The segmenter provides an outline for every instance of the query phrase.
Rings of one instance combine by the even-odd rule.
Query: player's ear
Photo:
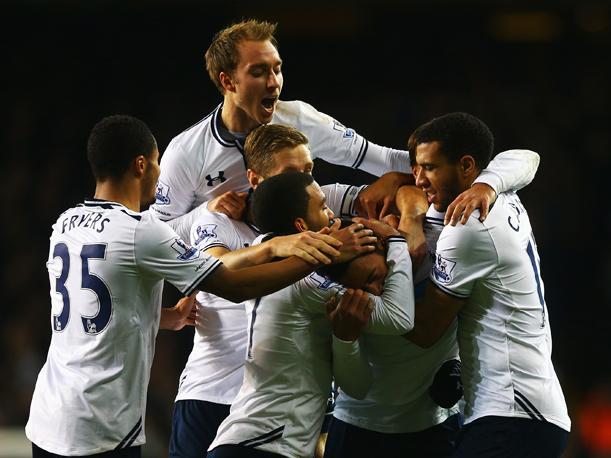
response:
[[[146,158],[142,155],[138,155],[140,156],[135,157],[132,164],[132,168],[136,177],[140,177],[144,175],[144,173],[146,166]]]
[[[263,177],[255,172],[251,169],[247,169],[247,180],[248,180],[251,187],[251,188],[256,189],[257,186],[263,181]]]
[[[229,74],[224,72],[220,72],[219,76],[219,80],[222,86],[226,92],[235,92],[236,88],[234,82],[233,76]]]
[[[308,230],[308,228],[307,224],[303,218],[298,217],[298,218],[295,219],[294,224],[296,229],[300,232],[304,232]]]
[[[476,163],[474,158],[470,155],[463,155],[460,160],[460,166],[463,177],[467,177],[473,174],[476,170]]]

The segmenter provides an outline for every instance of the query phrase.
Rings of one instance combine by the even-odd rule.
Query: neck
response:
[[[247,133],[249,132],[259,125],[256,121],[251,118],[247,113],[235,104],[232,97],[226,94],[224,98],[224,102],[221,114],[221,118],[226,129],[231,132],[242,133]]]
[[[118,181],[106,180],[96,182],[95,198],[103,200],[113,201],[121,204],[133,211],[139,212],[141,203],[140,194],[140,189],[132,183],[128,183],[124,180]]]

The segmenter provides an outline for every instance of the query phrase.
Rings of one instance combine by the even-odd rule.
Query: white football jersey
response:
[[[244,303],[234,303],[205,292],[200,292],[197,296],[201,318],[197,323],[192,350],[180,378],[176,400],[193,399],[231,405],[241,386],[243,378],[243,369],[247,339],[247,317]],[[204,203],[195,211],[190,213],[192,225],[190,239],[191,243],[203,251],[216,246],[220,246],[233,251],[250,245],[260,235],[256,228],[244,222],[233,220],[223,214],[208,211]],[[339,216],[352,216],[354,198],[363,187],[336,184],[321,187],[327,198],[327,205]]]
[[[227,418],[223,421],[209,450],[223,444],[236,444],[280,454],[289,457],[309,457],[313,455],[316,442],[325,413],[325,407],[332,379],[331,326],[325,315],[325,303],[333,295],[344,290],[341,286],[315,273],[290,286],[247,305],[250,317],[248,346],[244,382]],[[413,287],[411,273],[411,262],[404,239],[396,238],[389,241],[387,259],[390,265],[382,297],[374,297],[375,307],[367,332],[377,332],[385,334],[402,334],[413,327]]]
[[[571,427],[565,400],[551,360],[552,341],[538,253],[527,212],[515,193],[502,193],[498,197],[486,220],[482,224],[477,211],[470,217],[466,225],[447,226],[443,229],[437,245],[436,261],[430,279],[445,293],[468,300],[459,313],[458,340],[462,365],[462,376],[465,392],[465,424],[485,416],[518,417],[550,422],[568,431]]]
[[[47,265],[51,287],[51,326],[53,330],[47,360],[39,374],[33,396],[26,434],[31,441],[46,451],[62,455],[78,455],[93,454],[145,443],[144,423],[147,388],[160,316],[162,280],[167,279],[185,294],[190,294],[201,281],[221,265],[219,261],[186,244],[165,224],[148,212],[134,212],[117,203],[93,200],[64,212],[53,226]]]
[[[235,303],[206,292],[199,292],[197,296],[199,317],[194,336],[193,347],[181,376],[176,400],[193,399],[223,404],[231,404],[235,398],[242,383],[244,361],[246,354],[247,332],[247,317],[244,303]],[[249,246],[259,233],[255,228],[241,221],[232,220],[224,214],[212,212],[202,209],[192,228],[191,243],[203,251],[213,247],[220,246],[232,251]]]
[[[229,191],[245,191],[249,188],[243,154],[243,140],[234,137],[224,126],[221,119],[222,104],[205,118],[177,136],[170,142],[161,159],[161,174],[158,182],[156,202],[151,208],[161,220],[169,220],[185,214],[202,203]],[[278,101],[271,123],[292,126],[307,136],[313,159],[320,158],[332,163],[361,169],[378,176],[391,170],[411,172],[408,152],[375,145],[357,134],[353,129],[347,128],[331,117],[316,110],[306,103],[299,101]]]
[[[361,346],[365,352],[373,372],[373,385],[364,400],[354,399],[342,391],[336,401],[333,416],[345,422],[368,430],[386,433],[406,433],[424,430],[442,422],[459,411],[457,406],[447,409],[437,406],[428,394],[428,390],[439,367],[446,361],[458,357],[458,346],[456,340],[456,321],[435,345],[428,349],[422,349],[401,336],[385,336],[366,333],[361,337]],[[432,205],[425,216],[424,228],[429,256],[425,259],[414,275],[414,280],[417,300],[419,291],[426,285],[433,263],[437,240],[443,228],[444,214],[436,211]]]
[[[364,334],[361,340],[362,346],[365,350],[373,372],[373,385],[364,400],[353,399],[345,393],[340,393],[335,405],[334,416],[343,421],[362,428],[384,433],[406,433],[424,430],[444,421],[450,416],[458,412],[457,406],[447,409],[437,406],[429,396],[428,391],[437,370],[446,360],[457,358],[459,349],[456,340],[456,320],[437,343],[429,349],[423,349],[401,337]],[[484,175],[494,176],[501,191],[519,189],[530,183],[534,177],[538,166],[539,158],[536,153],[526,150],[509,150],[498,154],[488,165]],[[444,226],[444,213],[438,212],[431,204],[424,219],[424,231],[427,243],[428,256],[415,273],[414,283],[416,300],[423,295],[435,258],[437,241]]]

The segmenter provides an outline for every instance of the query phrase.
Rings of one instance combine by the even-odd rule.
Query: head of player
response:
[[[277,235],[292,234],[307,230],[317,231],[329,225],[334,217],[333,213],[326,205],[326,199],[319,185],[315,182],[310,174],[298,172],[288,172],[270,177],[261,183],[257,188],[253,196],[252,207],[254,222],[262,232],[272,232]],[[363,289],[376,295],[380,295],[388,269],[385,260],[384,250],[379,247],[375,251],[359,256],[348,263],[344,263],[323,273],[346,286]]]
[[[437,117],[417,128],[409,138],[408,148],[415,161],[414,173],[417,186],[423,189],[426,194],[429,204],[433,204],[437,211],[445,212],[449,204],[462,192],[469,188],[477,176],[488,164],[491,158],[494,145],[493,135],[488,127],[478,118],[467,113],[457,112]]]
[[[231,132],[248,132],[256,126],[270,122],[283,85],[282,64],[274,35],[276,24],[250,19],[230,26],[217,33],[205,54],[206,68],[212,81],[224,97],[222,118],[225,125]]]
[[[308,140],[306,136],[294,128],[278,124],[270,124],[260,126],[251,131],[246,138],[244,149],[244,156],[247,166],[247,179],[254,190],[266,178],[286,172],[300,172],[311,174],[313,169],[313,163],[308,145]]]
[[[116,201],[135,211],[140,211],[142,205],[150,204],[154,201],[156,185],[160,173],[159,162],[159,152],[155,138],[145,123],[138,119],[127,115],[114,115],[103,118],[93,128],[88,139],[87,150],[88,160],[96,182],[95,198]]]

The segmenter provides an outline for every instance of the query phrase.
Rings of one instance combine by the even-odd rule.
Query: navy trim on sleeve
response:
[[[362,138],[363,142],[362,143],[359,152],[355,161],[352,165],[351,168],[355,169],[359,167],[363,160],[367,151],[369,142],[363,136]]]
[[[207,245],[198,245],[198,247],[201,251],[205,251],[211,248],[218,247],[226,248],[226,249],[231,251],[231,249],[226,245],[220,242],[213,242]]]
[[[218,267],[222,265],[221,261],[217,259],[214,263],[210,266],[200,275],[192,282],[192,284],[182,293],[186,296],[191,295],[201,281],[215,271]]]

